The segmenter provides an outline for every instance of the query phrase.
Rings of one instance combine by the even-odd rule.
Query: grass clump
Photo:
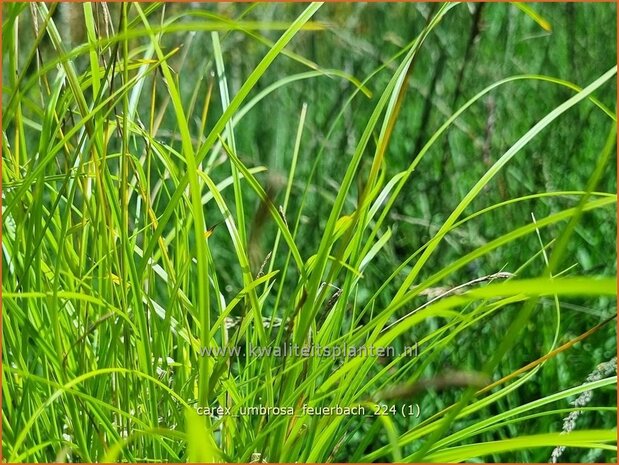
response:
[[[601,362],[616,364],[615,166],[616,124],[615,52],[599,45],[617,42],[605,23],[616,15],[612,4],[528,5],[478,4],[308,5],[236,4],[214,5],[4,3],[3,26],[2,451],[9,462],[74,461],[178,462],[481,461],[615,460],[616,454],[616,376],[607,367],[589,375]],[[596,40],[569,25],[585,23],[608,40]],[[579,419],[567,435],[564,419]],[[575,66],[586,54],[589,66]]]

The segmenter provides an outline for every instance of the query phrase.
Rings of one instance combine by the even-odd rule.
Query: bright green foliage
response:
[[[487,461],[545,462],[560,453],[560,461],[614,461],[616,454],[616,248],[616,33],[614,4],[225,4],[183,5],[152,3],[89,4],[3,3],[2,212],[2,452],[8,462],[90,461],[163,462]],[[333,413],[314,416],[308,408]]]

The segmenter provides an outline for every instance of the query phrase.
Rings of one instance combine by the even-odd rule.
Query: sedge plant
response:
[[[463,18],[471,24],[465,60],[477,46],[480,14],[490,22],[506,17],[515,38],[520,27],[548,35],[553,23],[529,4],[472,6],[455,3],[393,6],[411,18],[379,48],[352,30],[372,12],[388,15],[388,5],[235,5],[186,8],[158,3],[85,4],[4,3],[3,12],[2,454],[8,462],[225,462],[379,462],[546,461],[561,454],[610,460],[616,456],[616,371],[604,369],[594,378],[586,375],[616,352],[614,240],[616,115],[612,107],[617,68],[596,63],[586,81],[529,69],[486,80],[464,62],[449,72],[444,40],[458,39]],[[543,152],[539,171],[532,162],[542,140],[548,153],[575,152],[581,170],[564,184],[558,180]],[[585,111],[591,124],[586,154],[577,150],[567,118]],[[521,92],[534,93],[511,118],[499,137],[497,106]],[[329,66],[318,40],[342,60],[342,66]],[[377,62],[356,61],[345,47],[357,48]],[[443,75],[453,93],[445,98],[437,84]],[[446,193],[427,184],[437,172]],[[566,430],[563,419],[579,417],[579,424]],[[504,56],[518,53],[509,36]],[[612,13],[612,5],[597,5],[596,14]],[[432,77],[429,59],[440,54]],[[580,371],[569,371],[578,352]],[[66,34],[67,16],[75,37]]]

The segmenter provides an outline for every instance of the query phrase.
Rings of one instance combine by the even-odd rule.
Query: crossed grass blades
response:
[[[90,461],[300,461],[614,461],[616,454],[615,214],[615,50],[614,5],[461,5],[245,5],[83,4],[3,3],[2,452],[8,462]],[[282,347],[286,344],[394,348],[396,355],[347,357],[249,357],[247,347]],[[364,406],[385,416],[237,415],[244,407],[261,406],[291,409]],[[196,407],[228,408],[232,415],[198,416]],[[208,357],[204,349],[239,349]],[[410,405],[419,415],[400,415]]]

